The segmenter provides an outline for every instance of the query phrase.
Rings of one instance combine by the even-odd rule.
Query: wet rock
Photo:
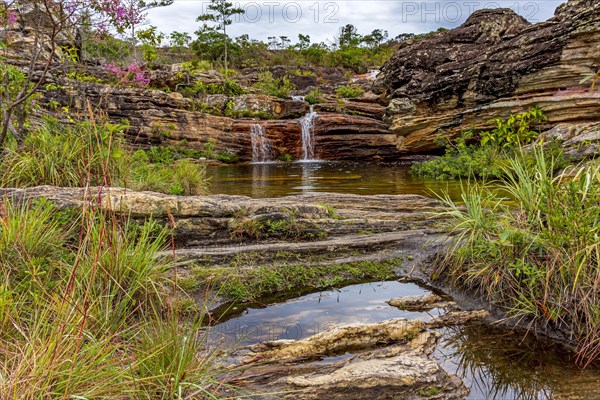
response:
[[[392,319],[376,324],[358,324],[341,326],[302,340],[285,340],[262,343],[252,347],[246,359],[258,358],[263,361],[272,360],[282,360],[291,358],[323,356],[323,355],[342,354],[347,351],[372,348],[379,345],[393,342],[411,340],[424,329],[424,323],[417,321],[411,321],[404,319]]]
[[[463,325],[469,322],[480,320],[484,319],[490,316],[490,313],[484,310],[480,310],[468,311],[458,310],[460,311],[451,311],[446,313],[427,322],[426,324],[428,328],[432,329],[455,325]]]
[[[352,363],[337,370],[330,374],[317,374],[285,378],[283,382],[291,386],[292,390],[300,390],[284,398],[320,399],[414,399],[430,393],[435,394],[437,399],[462,399],[469,393],[458,377],[448,375],[436,362],[417,355],[404,355],[387,359],[376,359]]]
[[[397,307],[402,310],[411,311],[427,311],[438,308],[448,307],[455,304],[454,302],[445,301],[439,296],[435,294],[427,294],[425,295],[406,296],[394,298],[388,301],[388,304],[394,307]]]
[[[265,343],[251,347],[249,354],[244,355],[243,361],[249,368],[233,378],[233,382],[254,389],[280,392],[282,398],[317,399],[380,399],[413,399],[432,394],[439,399],[462,399],[469,393],[461,380],[445,371],[435,362],[428,358],[435,346],[440,333],[422,331],[423,322],[394,319],[375,324],[343,326],[300,341],[282,341]],[[249,355],[259,360],[260,364],[247,364]],[[326,354],[347,354],[339,358],[327,358]]]

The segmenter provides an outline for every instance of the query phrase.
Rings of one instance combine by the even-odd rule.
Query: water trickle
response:
[[[291,99],[294,101],[305,101],[305,96],[291,96]]]
[[[315,112],[312,104],[308,113],[304,117],[300,119],[300,123],[302,128],[302,136],[303,158],[304,161],[308,161],[315,160],[315,135],[314,130],[315,122],[318,117],[318,113]]]
[[[261,162],[267,162],[271,161],[272,151],[271,141],[268,138],[265,133],[265,130],[263,126],[258,124],[251,125],[251,134],[252,156],[252,161],[256,163]]]

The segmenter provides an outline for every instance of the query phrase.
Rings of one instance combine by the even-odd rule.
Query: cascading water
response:
[[[251,134],[252,156],[253,162],[258,163],[263,162],[267,162],[271,161],[272,151],[271,141],[266,137],[264,126],[257,124],[251,125]]]
[[[315,122],[318,117],[318,113],[315,112],[312,104],[308,113],[304,117],[300,119],[302,130],[303,161],[308,161],[315,160],[315,139],[314,128]]]

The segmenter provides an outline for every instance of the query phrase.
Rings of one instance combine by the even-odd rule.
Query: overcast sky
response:
[[[498,0],[482,1],[461,0],[457,1],[449,0],[433,1],[429,0],[413,1],[380,0],[328,1],[303,0],[287,1],[267,0],[261,1],[229,1],[246,10],[246,14],[238,18],[229,29],[232,36],[248,34],[253,38],[266,41],[269,36],[287,36],[295,43],[299,33],[310,35],[313,42],[330,42],[344,24],[354,24],[362,35],[376,29],[388,30],[391,38],[401,33],[426,33],[441,27],[451,28],[462,24],[470,13],[476,9],[506,7],[512,9],[532,22],[543,21],[553,16],[557,6],[564,2],[559,0],[517,1]],[[167,33],[174,31],[193,33],[200,24],[194,20],[199,16],[210,2],[201,0],[175,0],[174,4],[168,7],[150,10],[148,14],[148,23],[158,26],[161,31]]]

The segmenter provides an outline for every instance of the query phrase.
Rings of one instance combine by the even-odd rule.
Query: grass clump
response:
[[[230,228],[230,237],[235,238],[262,239],[273,238],[293,240],[314,240],[327,238],[328,234],[325,231],[309,221],[304,220],[299,221],[291,211],[282,216],[265,220],[257,217],[251,218],[244,215],[238,215],[231,221]]]
[[[153,191],[175,195],[202,195],[208,193],[209,180],[206,175],[206,168],[204,164],[198,163],[191,159],[182,159],[169,163],[151,163],[147,154],[144,151],[140,150],[132,155],[130,178],[130,187],[135,190]]]
[[[209,181],[206,175],[205,166],[188,157],[196,156],[200,153],[189,150],[172,150],[161,148],[153,148],[146,152],[141,150],[132,153],[123,140],[123,135],[126,125],[107,123],[95,124],[91,121],[75,123],[70,126],[62,125],[51,119],[47,119],[43,125],[27,136],[22,146],[11,145],[0,162],[0,187],[30,187],[44,185],[65,187],[108,186],[123,186],[138,190],[148,190],[177,195],[192,195],[207,194]]]
[[[200,329],[200,318],[182,318],[171,309],[166,299],[168,286],[172,283],[165,277],[164,270],[170,267],[170,260],[153,257],[156,251],[165,250],[168,232],[151,221],[136,224],[108,212],[89,208],[73,219],[70,211],[62,211],[45,201],[18,204],[5,200],[0,205],[0,345],[3,350],[0,359],[0,391],[3,399],[28,400],[63,398],[136,399],[216,398],[223,386],[216,378],[219,368],[216,364],[216,347],[208,344],[205,330]]]
[[[556,167],[541,147],[535,146],[528,157],[521,149],[502,169],[502,179],[494,182],[468,185],[462,196],[464,209],[447,199],[448,215],[454,218],[456,236],[448,253],[442,262],[442,270],[470,289],[477,291],[506,310],[509,315],[522,318],[570,333],[571,339],[576,342],[582,363],[597,359],[600,352],[600,315],[598,308],[600,298],[600,223],[600,164],[584,167],[573,177],[554,173]],[[535,160],[534,168],[530,166],[530,156]]]
[[[126,126],[107,123],[96,125],[90,122],[83,122],[70,126],[61,125],[55,120],[47,119],[43,125],[27,136],[21,146],[11,145],[0,162],[0,183],[5,187],[25,187],[41,185],[49,185],[67,187],[106,184],[109,177],[116,178],[124,177],[126,170],[126,156],[121,137]]]

